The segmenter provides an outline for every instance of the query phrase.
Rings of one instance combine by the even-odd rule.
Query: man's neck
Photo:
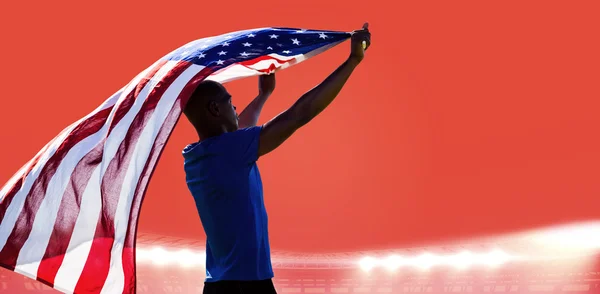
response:
[[[217,137],[223,134],[228,132],[226,128],[224,126],[220,126],[212,129],[206,129],[201,131],[197,129],[197,133],[199,138],[199,142],[215,137]]]

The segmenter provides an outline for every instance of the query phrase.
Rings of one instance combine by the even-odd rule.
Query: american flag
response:
[[[223,83],[242,78],[264,74],[296,64],[314,56],[348,39],[352,34],[344,32],[282,28],[262,28],[234,32],[193,41],[166,55],[142,72],[93,111],[65,129],[46,145],[7,182],[0,192],[0,266],[37,280],[65,293],[135,293],[135,238],[140,207],[150,179],[160,155],[182,112],[182,108],[199,82],[208,79]]]

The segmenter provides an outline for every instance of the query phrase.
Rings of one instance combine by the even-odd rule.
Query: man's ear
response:
[[[218,104],[214,101],[210,101],[208,104],[208,110],[212,115],[217,117],[220,116],[220,112]]]

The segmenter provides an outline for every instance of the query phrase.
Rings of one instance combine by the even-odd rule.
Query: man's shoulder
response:
[[[232,132],[225,133],[216,138],[215,139],[216,144],[240,144],[244,145],[256,140],[259,136],[261,129],[262,131],[262,126],[254,126],[252,127],[242,128]]]
[[[262,130],[262,126],[250,126],[252,127],[241,128],[233,132],[231,132],[223,134],[223,136],[228,136],[226,135],[232,136],[236,136],[236,137],[248,135],[247,136],[255,135],[258,134]]]
[[[183,156],[187,159],[192,159],[207,158],[207,156],[213,158],[223,156],[232,157],[228,160],[256,161],[259,137],[262,126],[255,126],[253,127],[243,128],[235,131],[222,134],[197,143],[190,144],[183,149]]]

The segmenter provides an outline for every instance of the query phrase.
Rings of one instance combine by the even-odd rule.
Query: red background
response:
[[[600,21],[597,1],[355,1],[254,2],[233,0],[180,2],[124,1],[85,3],[78,1],[3,1],[0,5],[0,54],[2,58],[0,114],[0,182],[4,183],[48,141],[69,124],[84,116],[156,59],[191,40],[242,29],[267,26],[279,26],[350,31],[370,21],[374,46],[333,105],[275,152],[260,160],[269,217],[272,248],[307,252],[400,247],[428,244],[444,240],[499,233],[597,217],[600,203],[600,112]],[[193,200],[185,187],[181,149],[196,138],[189,124],[182,118],[170,140],[152,180],[142,208],[139,231],[192,238],[204,238]],[[278,88],[263,111],[262,123],[292,104],[296,98],[325,78],[348,54],[347,42],[319,56],[278,74]],[[255,77],[227,84],[240,108],[257,93]]]

